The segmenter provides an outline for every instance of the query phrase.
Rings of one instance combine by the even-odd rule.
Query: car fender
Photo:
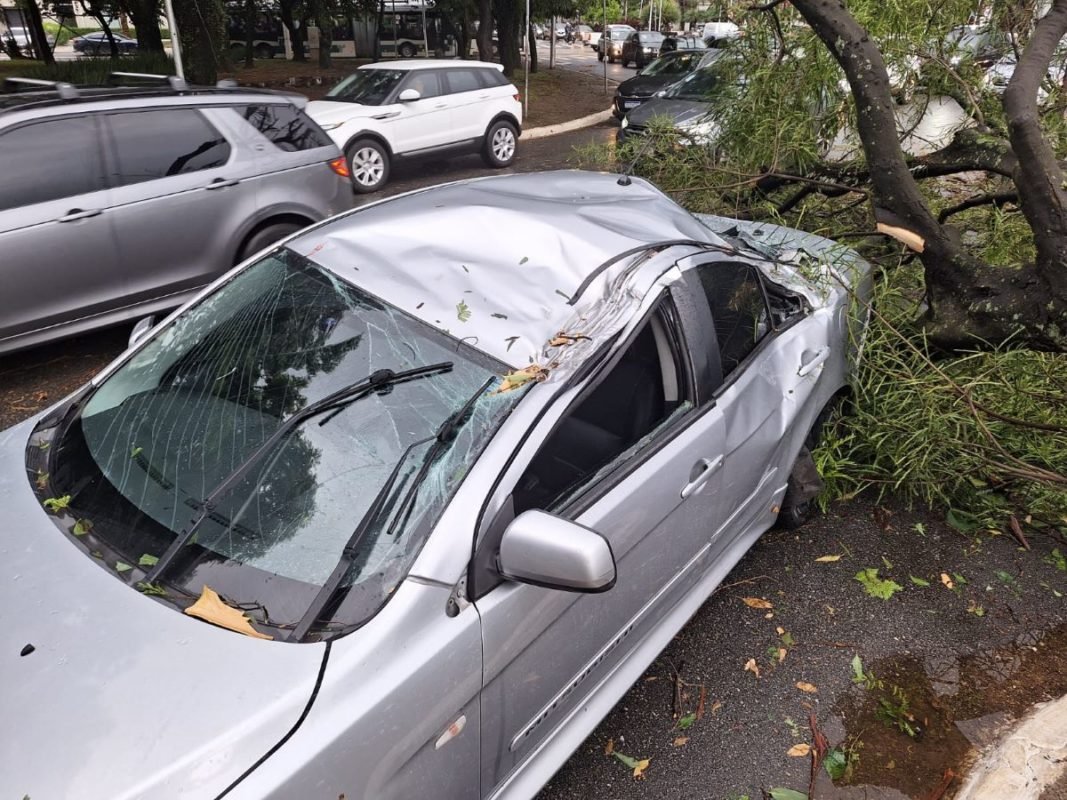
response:
[[[250,235],[258,228],[270,220],[284,217],[291,219],[297,217],[305,219],[307,226],[321,221],[326,218],[315,208],[296,202],[281,202],[271,204],[257,209],[256,213],[245,220],[236,233],[232,241],[229,263],[235,263],[238,255]]]
[[[347,135],[341,148],[342,152],[347,155],[347,151],[350,145],[362,138],[369,138],[373,139],[382,145],[391,159],[394,155],[394,151],[387,137],[381,132],[372,128],[364,127],[351,135]]]
[[[493,115],[484,128],[486,134],[495,123],[501,120],[506,120],[516,127],[517,134],[521,137],[522,131],[522,125],[514,115],[506,111],[500,111]]]

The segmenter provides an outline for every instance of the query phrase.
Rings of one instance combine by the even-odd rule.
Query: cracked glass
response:
[[[208,585],[258,623],[285,630],[294,627],[350,547],[351,562],[340,584],[340,594],[318,628],[321,636],[361,623],[383,604],[406,573],[435,521],[484,445],[522,393],[495,393],[504,366],[393,308],[291,251],[280,250],[258,261],[177,318],[97,388],[63,438],[59,479],[69,486],[73,513],[93,521],[93,533],[129,565],[156,559],[199,517],[205,517],[159,580],[180,606]],[[307,406],[385,369],[397,372],[448,361],[452,367],[349,395],[341,404],[300,422],[278,441],[263,447],[287,420]],[[455,438],[433,450],[442,426],[469,402],[470,411],[455,426]],[[259,449],[252,466],[231,488],[204,502]],[[350,540],[380,493],[383,499],[358,542]],[[132,583],[139,577],[135,569],[125,579]]]

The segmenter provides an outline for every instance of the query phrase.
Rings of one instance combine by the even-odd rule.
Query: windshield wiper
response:
[[[386,481],[359,522],[343,548],[341,556],[333,571],[293,630],[289,641],[300,642],[317,621],[339,590],[359,551],[360,544],[385,507],[409,454],[416,448],[433,440],[433,444],[427,451],[418,470],[398,507],[386,534],[391,536],[406,517],[419,487],[436,459],[453,443],[461,428],[469,418],[475,404],[496,380],[496,376],[488,378],[459,410],[448,417],[438,428],[433,436],[414,442],[405,449]]]
[[[360,380],[336,391],[296,412],[282,423],[274,433],[213,489],[202,503],[198,514],[189,527],[176,537],[144,579],[148,583],[155,582],[173,561],[183,547],[191,540],[205,520],[210,517],[218,499],[231,489],[281,441],[306,420],[316,415],[335,409],[339,410],[366,395],[389,388],[397,384],[429,375],[450,371],[454,362],[442,362],[398,372],[388,369],[379,370]]]

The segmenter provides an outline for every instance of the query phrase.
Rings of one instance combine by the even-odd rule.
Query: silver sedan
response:
[[[240,265],[155,328],[139,327],[128,351],[85,387],[44,414],[0,434],[0,465],[3,717],[18,724],[0,752],[0,792],[6,796],[104,798],[529,798],[541,788],[767,528],[803,523],[819,483],[809,451],[823,411],[846,387],[861,336],[870,269],[856,254],[823,239],[779,227],[690,215],[645,181],[601,174],[564,172],[496,177],[449,185],[379,202],[305,230]]]

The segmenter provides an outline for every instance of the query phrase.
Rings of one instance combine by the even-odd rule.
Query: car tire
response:
[[[482,153],[483,159],[487,165],[493,168],[505,168],[513,163],[517,149],[518,134],[515,126],[507,120],[498,120],[490,126],[485,136]]]
[[[253,54],[256,59],[273,59],[275,55],[275,49],[270,45],[266,43],[254,46]]]
[[[365,194],[377,191],[388,181],[390,170],[390,157],[385,147],[374,139],[364,138],[351,143],[345,151],[349,166],[353,188],[357,193]]]
[[[266,225],[253,233],[244,243],[240,249],[235,264],[242,262],[256,253],[266,248],[294,232],[301,229],[302,225],[292,222],[280,222]]]
[[[779,528],[786,530],[797,530],[807,523],[814,515],[816,506],[812,500],[806,500],[797,504],[782,507],[779,512],[776,523]]]
[[[400,45],[397,51],[400,57],[407,59],[415,57],[417,52],[415,48],[411,43],[405,42]]]

